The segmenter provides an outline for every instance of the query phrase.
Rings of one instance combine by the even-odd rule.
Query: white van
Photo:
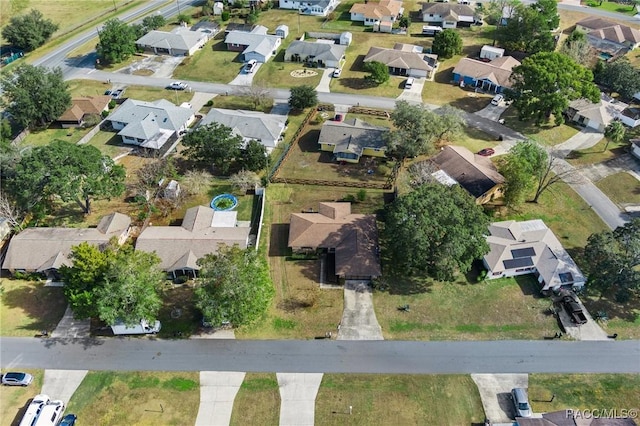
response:
[[[414,82],[414,78],[410,77],[406,80],[404,87],[406,89],[411,89]]]
[[[43,394],[39,394],[34,397],[29,405],[26,410],[18,426],[33,426],[40,413],[43,408],[50,400],[49,396]]]
[[[65,406],[63,401],[55,400],[48,403],[44,405],[33,426],[56,426],[61,420],[64,413]]]
[[[121,335],[144,334],[154,334],[158,333],[161,329],[161,325],[160,321],[156,321],[153,325],[149,324],[146,320],[141,320],[140,323],[132,326],[128,326],[123,322],[118,322],[110,327],[115,335]]]

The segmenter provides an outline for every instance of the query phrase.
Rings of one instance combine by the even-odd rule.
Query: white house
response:
[[[629,105],[613,99],[601,93],[601,100],[597,103],[593,103],[586,99],[581,98],[570,102],[569,107],[566,113],[569,119],[577,124],[603,132],[608,125],[615,120],[622,118],[622,113]]]
[[[284,60],[290,62],[301,62],[314,63],[316,66],[324,68],[340,68],[341,62],[345,57],[345,52],[347,47],[343,45],[318,42],[296,41],[291,43],[285,51]]]
[[[632,128],[634,128],[640,125],[640,108],[635,108],[629,107],[622,111],[618,118],[624,124]]]
[[[261,112],[238,110],[233,110],[212,108],[206,116],[201,120],[200,125],[206,125],[214,122],[228,127],[232,129],[234,134],[241,136],[246,144],[249,140],[255,140],[261,143],[269,153],[275,148],[282,139],[286,126],[287,117],[283,115],[267,114]]]
[[[361,3],[356,3],[350,8],[351,21],[363,22],[365,26],[374,26],[374,31],[385,32],[391,32],[394,23],[404,12],[402,1],[394,0],[382,0],[378,3],[369,2]]]
[[[447,28],[469,27],[476,21],[474,9],[466,5],[453,3],[423,3],[421,12],[423,22],[427,22],[431,25]]]
[[[282,38],[277,35],[273,35],[267,34],[268,28],[258,25],[249,32],[236,30],[228,31],[225,40],[228,50],[241,52],[242,60],[247,62],[253,59],[260,63],[265,63],[276,53],[282,42]]]
[[[501,57],[505,56],[504,55],[505,50],[501,48],[497,48],[492,46],[486,45],[484,45],[481,49],[480,55],[480,59],[485,59],[492,60]]]
[[[300,14],[327,16],[327,14],[334,10],[339,3],[339,0],[279,0],[279,8],[284,9],[298,10]]]
[[[542,291],[546,292],[564,287],[582,288],[587,280],[578,267],[551,230],[546,225],[542,220],[537,219],[520,222],[512,221],[495,222],[489,225],[489,234],[486,238],[491,251],[483,257],[483,262],[488,271],[487,279],[515,276],[529,274],[536,274],[539,283],[543,285]]]
[[[189,108],[179,107],[168,101],[163,99],[153,102],[148,102],[128,99],[108,117],[114,130],[118,131],[124,144],[136,145],[151,149],[161,149],[167,141],[185,131],[195,119],[195,111]]]

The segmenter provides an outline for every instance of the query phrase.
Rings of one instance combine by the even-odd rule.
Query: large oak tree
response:
[[[243,141],[242,137],[234,133],[232,129],[218,123],[211,123],[206,125],[198,127],[184,136],[182,143],[186,147],[185,154],[191,160],[206,166],[218,169],[224,174],[228,173],[232,163],[236,159],[240,157]]]
[[[410,273],[414,271],[423,272],[438,280],[453,281],[458,272],[467,272],[475,259],[480,258],[490,250],[484,237],[488,232],[489,220],[480,206],[476,205],[473,197],[457,185],[450,187],[436,183],[425,183],[412,192],[400,197],[387,207],[385,225],[386,241],[391,253],[392,264],[395,269]]]
[[[590,70],[576,63],[568,57],[558,52],[541,52],[524,59],[521,65],[514,68],[511,79],[513,83],[512,88],[505,91],[507,99],[513,100],[513,105],[518,111],[519,120],[535,119],[537,124],[543,124],[553,113],[556,125],[564,123],[563,113],[568,107],[570,101],[580,98],[585,98],[595,103],[600,100],[600,92],[598,88],[593,82],[593,75]]]
[[[44,67],[38,67],[26,64],[22,64],[12,72],[4,75],[1,79],[3,94],[0,103],[11,115],[16,123],[24,128],[43,127],[59,117],[71,104],[71,97],[68,91],[68,86],[64,79],[60,68],[50,70]]]
[[[109,19],[99,31],[99,42],[96,47],[97,54],[101,62],[105,65],[122,62],[136,52],[136,47],[135,43],[137,38],[136,28],[128,25],[124,22],[117,19]]]
[[[43,14],[38,10],[32,8],[28,13],[12,17],[10,21],[2,30],[2,36],[14,46],[25,51],[32,51],[44,44],[58,28],[58,25],[49,19],[44,18]]]

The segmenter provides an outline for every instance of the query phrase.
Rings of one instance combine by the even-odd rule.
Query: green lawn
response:
[[[271,373],[247,373],[233,404],[233,409],[230,424],[232,426],[253,425],[272,426],[279,425],[280,396],[278,383],[275,374]]]
[[[505,111],[501,117],[505,120],[505,126],[522,133],[524,135],[544,145],[553,146],[564,142],[576,134],[580,130],[566,124],[555,126],[552,121],[540,126],[536,125],[533,120],[525,121],[518,120],[517,111],[512,105]]]
[[[628,301],[624,303],[620,303],[616,301],[614,295],[606,295],[602,298],[597,295],[586,294],[580,297],[589,312],[593,315],[603,311],[609,320],[600,322],[600,326],[609,334],[617,333],[619,339],[640,339],[640,296],[636,295],[632,295]]]
[[[618,2],[603,1],[600,5],[600,1],[594,0],[581,1],[586,6],[608,11],[632,16],[636,14],[636,10],[635,5],[631,4],[622,4]]]
[[[128,424],[145,425],[174,425],[178,426],[195,423],[200,401],[198,372],[126,372],[92,371],[87,374],[68,404],[67,411],[75,413],[83,424],[118,425]]]
[[[39,394],[42,386],[43,376],[44,370],[21,369],[21,371],[34,375],[34,380],[31,385],[27,387],[9,386],[0,386],[0,426],[18,425],[24,412],[22,408],[26,408],[30,399]]]
[[[70,128],[66,129],[60,128],[56,128],[54,123],[51,127],[43,130],[33,131],[29,133],[21,143],[24,146],[45,146],[55,140],[63,140],[72,143],[76,143],[89,132],[92,128]]]
[[[570,408],[574,409],[591,410],[598,409],[617,410],[620,415],[622,409],[635,409],[637,413],[640,396],[640,374],[529,374],[529,398],[534,412],[548,412]],[[554,395],[553,402],[543,402],[551,400]]]
[[[122,144],[122,138],[115,132],[103,131],[101,130],[88,141],[87,144],[94,146],[100,150],[104,154],[112,158],[118,155],[131,150],[134,146]]]
[[[599,163],[609,160],[626,153],[629,145],[628,141],[625,141],[619,144],[612,142],[607,143],[607,138],[603,138],[602,140],[592,147],[583,150],[573,151],[567,156],[567,161],[575,166],[587,165]]]
[[[387,375],[325,374],[316,399],[315,412],[315,424],[322,425],[422,425],[454,426],[478,424],[484,421],[484,412],[477,389],[470,377],[465,375]]]
[[[185,59],[175,70],[173,74],[174,78],[179,79],[223,83],[228,83],[236,77],[243,67],[243,63],[238,60],[239,53],[227,50],[224,40],[217,35],[214,40],[210,42],[192,56]],[[221,33],[223,38],[225,33]]]
[[[0,300],[0,336],[31,337],[41,334],[42,330],[53,331],[63,315],[67,305],[66,300],[60,287],[44,287],[44,281],[37,282],[18,279],[2,278],[0,282],[2,286],[2,296]]]
[[[640,181],[631,175],[625,172],[620,172],[605,178],[597,182],[596,185],[614,202],[620,206],[623,206],[627,204],[640,204]]]

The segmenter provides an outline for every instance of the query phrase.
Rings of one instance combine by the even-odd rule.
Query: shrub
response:
[[[209,107],[213,106],[213,100],[210,100],[206,102],[205,105],[205,106]]]
[[[228,11],[224,11],[221,13],[221,17],[222,21],[228,21],[230,17],[230,13]]]
[[[102,111],[101,114],[102,117],[105,118],[109,115],[109,111]]]
[[[115,100],[111,100],[108,105],[108,108],[111,109],[115,108],[116,104],[116,101]]]
[[[357,193],[357,197],[358,201],[362,202],[366,200],[367,195],[367,191],[364,189],[360,189]]]

